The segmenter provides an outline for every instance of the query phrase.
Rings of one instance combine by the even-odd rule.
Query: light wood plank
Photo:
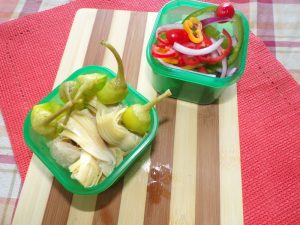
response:
[[[33,225],[42,223],[44,213],[51,187],[53,178],[50,173],[34,154],[33,155],[21,193],[12,224],[16,225],[23,224]],[[55,88],[59,84],[75,70],[81,67],[83,62],[87,45],[89,39],[89,35],[93,25],[96,13],[96,10],[79,10],[75,17],[73,24],[77,24],[77,26],[72,26],[69,37],[70,36],[78,37],[75,39],[69,39],[67,43],[61,62],[54,85]],[[72,56],[76,55],[75,60]],[[78,35],[82,33],[84,35]]]
[[[51,174],[48,170],[37,157],[38,156],[33,155],[22,190],[16,210],[12,224],[14,225],[27,224],[33,225],[37,224],[41,224],[52,183],[53,178]]]
[[[239,225],[243,224],[242,190],[241,173],[240,153],[239,136],[238,111],[236,89],[236,85],[233,85],[225,90],[219,101],[219,134],[220,138],[219,140],[220,162],[220,197],[221,225]]]
[[[89,196],[73,195],[72,203],[71,206],[67,223],[67,225],[88,225],[92,224],[94,213],[96,202],[97,196],[95,195]]]
[[[172,188],[171,195],[170,218],[170,225],[190,225],[195,224],[195,210],[196,188],[196,169],[197,147],[197,105],[177,100],[177,104],[176,117],[175,132],[173,156]]]

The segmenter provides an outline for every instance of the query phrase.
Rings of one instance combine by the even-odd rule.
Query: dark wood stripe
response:
[[[147,13],[143,12],[131,12],[131,14],[128,28],[125,46],[123,54],[123,60],[126,79],[128,83],[136,88],[138,79],[141,59],[141,57],[146,57],[142,55],[143,44],[145,31],[147,19]]]
[[[196,225],[204,225],[208,224],[212,225],[216,225],[220,224],[220,185],[219,162],[219,119],[218,104],[211,104],[213,105],[200,106],[198,107],[197,126],[198,127],[197,134],[197,164],[196,199]]]
[[[123,54],[122,58],[124,65],[126,79],[132,86],[136,88],[139,74],[140,64],[140,60],[142,52],[143,47],[144,33],[147,17],[147,13],[138,13],[132,12],[130,18]],[[122,191],[123,185],[123,177],[117,183],[104,192],[98,195],[96,205],[96,210],[94,214],[93,225],[97,225],[101,224],[106,225],[117,225],[121,200]],[[121,28],[123,24],[119,24]]]
[[[42,223],[44,225],[63,225],[67,224],[67,221],[73,194],[69,192],[55,179],[53,179],[53,181],[46,208]]]
[[[113,15],[113,11],[106,10],[104,11],[98,11],[96,15],[95,21],[92,32],[91,37],[89,41],[88,47],[84,62],[84,66],[91,65],[102,65],[103,60],[105,51],[105,47],[101,46],[100,43],[101,40],[107,40],[109,33],[111,25]]]
[[[176,100],[172,99],[167,99],[157,105],[157,109],[160,120],[159,129],[156,137],[153,143],[151,153],[151,164],[147,190],[146,207],[144,217],[144,225],[162,225],[169,224],[171,190],[172,172],[172,167],[175,130],[176,114]]]
[[[96,207],[93,219],[93,225],[114,225],[118,224],[118,217],[120,205],[121,196],[123,184],[123,180],[119,180],[118,182],[104,192],[98,196],[97,200]]]

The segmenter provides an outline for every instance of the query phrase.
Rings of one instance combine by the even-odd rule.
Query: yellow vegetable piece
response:
[[[190,39],[193,43],[199,43],[203,41],[202,27],[202,23],[196,18],[194,17],[192,17],[184,21],[183,26],[185,31],[187,32]]]
[[[177,65],[179,61],[177,58],[162,58],[163,61],[167,63]]]

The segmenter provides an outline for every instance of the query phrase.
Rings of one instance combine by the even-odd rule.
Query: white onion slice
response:
[[[233,68],[228,69],[226,76],[230,76],[234,74],[237,70],[237,67],[233,67]]]
[[[221,73],[220,78],[224,78],[226,76],[227,70],[227,58],[225,57],[222,61],[222,69]],[[220,56],[222,54],[221,49],[222,48],[218,48],[218,50],[217,50]]]
[[[232,37],[232,47],[235,47],[237,43],[237,39],[234,37]]]
[[[183,29],[183,25],[180,23],[177,23],[173,24],[166,24],[159,27],[156,31],[156,37],[158,36],[158,32],[159,34],[160,32],[169,30],[174,29]]]
[[[194,56],[201,55],[205,55],[210,53],[218,49],[219,47],[222,43],[224,39],[225,38],[220,38],[220,39],[211,45],[205,48],[199,49],[194,49],[188,48],[176,42],[174,43],[173,48],[179,52],[187,55]]]
[[[186,70],[186,69],[175,66],[171,64],[167,63],[160,59],[157,60],[163,65],[167,67],[174,68],[172,69]],[[204,74],[207,76],[212,77],[216,77],[216,75],[214,74]]]

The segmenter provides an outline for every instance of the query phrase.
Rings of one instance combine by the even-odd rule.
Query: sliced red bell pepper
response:
[[[187,65],[194,66],[199,64],[200,63],[200,59],[196,56],[194,56],[182,55],[182,59],[186,66]]]
[[[156,44],[153,44],[152,49],[152,55],[157,58],[171,58],[177,56],[177,52],[173,48],[169,46],[161,47]]]
[[[160,32],[159,32],[157,36],[157,40],[161,43],[167,45],[169,45],[169,42],[167,38],[166,37],[166,31],[162,31]]]
[[[198,68],[198,72],[206,74],[208,73],[207,69],[203,66],[202,66]]]
[[[178,62],[177,66],[182,67],[186,65],[184,61],[183,60],[183,54],[182,53],[178,53]]]
[[[221,61],[226,57],[228,56],[231,50],[232,46],[232,39],[229,33],[224,29],[223,28],[223,33],[228,40],[228,44],[227,48],[223,51],[223,54],[216,57],[212,57],[211,55],[203,56],[198,56],[198,57],[201,62],[205,62],[209,64],[215,64]]]

